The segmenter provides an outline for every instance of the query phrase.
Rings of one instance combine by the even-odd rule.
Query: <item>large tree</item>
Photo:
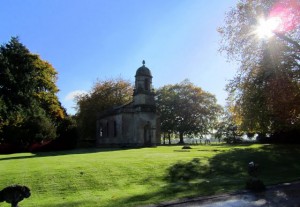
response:
[[[184,143],[183,139],[184,135],[198,134],[203,135],[209,133],[209,130],[212,129],[220,111],[221,111],[221,107],[217,105],[215,96],[205,91],[191,83],[189,80],[185,80],[179,84],[171,85],[167,85],[162,87],[157,90],[156,96],[158,109],[161,117],[161,128],[162,132],[172,133],[171,132],[179,133],[180,137],[180,143]]]
[[[76,115],[78,123],[80,139],[83,140],[95,140],[96,125],[97,115],[104,111],[109,109],[115,106],[119,106],[128,103],[132,100],[133,88],[132,84],[128,81],[121,78],[116,79],[111,79],[102,81],[98,80],[94,85],[89,93],[81,95],[77,97],[77,110],[78,110]]]
[[[238,2],[237,6],[229,11],[225,19],[225,25],[219,29],[222,39],[220,50],[227,53],[229,59],[233,59],[240,63],[240,67],[237,75],[228,85],[230,109],[236,122],[243,130],[248,132],[271,133],[299,128],[300,124],[300,86],[299,82],[300,78],[300,49],[299,45],[300,37],[300,2],[296,0],[243,0]]]
[[[58,100],[57,93],[58,89],[55,83],[57,78],[57,73],[53,67],[48,62],[44,61],[37,55],[32,53],[20,42],[18,38],[14,37],[6,44],[1,45],[0,50],[0,123],[0,140],[7,142],[26,145],[33,142],[45,139],[52,139],[56,137],[56,125],[65,117],[65,111]]]

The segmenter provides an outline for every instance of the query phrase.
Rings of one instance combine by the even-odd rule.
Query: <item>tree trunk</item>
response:
[[[184,144],[183,135],[185,134],[182,132],[180,132],[179,136],[180,134],[180,140],[178,144]]]
[[[169,132],[168,135],[169,145],[171,145],[171,137]]]

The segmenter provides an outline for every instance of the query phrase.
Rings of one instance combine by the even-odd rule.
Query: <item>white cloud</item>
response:
[[[82,90],[76,90],[74,91],[73,91],[67,94],[64,99],[66,101],[73,101],[75,97],[81,95],[86,94],[89,92]]]

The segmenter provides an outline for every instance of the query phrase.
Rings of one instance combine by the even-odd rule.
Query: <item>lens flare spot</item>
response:
[[[274,35],[274,31],[276,31],[280,25],[281,25],[282,21],[280,17],[271,17],[273,18],[265,19],[263,18],[259,19],[257,28],[256,28],[255,32],[259,38],[269,38],[273,36]]]
[[[283,1],[280,1],[275,4],[272,8],[269,14],[269,18],[280,18],[281,20],[280,24],[277,27],[275,31],[281,33],[285,33],[293,30],[297,28],[300,24],[300,1],[298,0],[287,0]]]

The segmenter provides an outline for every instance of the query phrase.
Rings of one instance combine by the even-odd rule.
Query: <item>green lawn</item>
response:
[[[20,203],[22,207],[97,207],[136,206],[193,196],[210,195],[243,189],[247,178],[247,162],[256,161],[260,164],[260,176],[266,184],[272,184],[300,179],[300,146],[284,146],[262,145],[239,146],[217,145],[205,146],[199,145],[188,151],[183,151],[180,146],[120,150],[96,149],[80,149],[68,151],[35,154],[29,153],[22,153],[7,155],[0,155],[0,189],[12,184],[26,185],[31,188],[32,196]],[[195,161],[194,157],[200,159]]]

